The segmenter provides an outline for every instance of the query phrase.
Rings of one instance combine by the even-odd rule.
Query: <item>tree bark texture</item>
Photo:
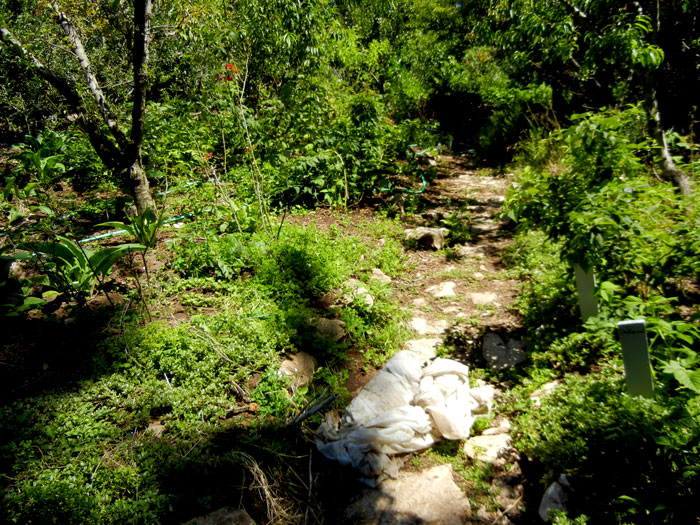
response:
[[[134,30],[132,54],[132,60],[134,84],[133,95],[131,138],[128,153],[130,164],[128,172],[128,178],[139,215],[149,208],[154,208],[154,203],[149,191],[148,181],[142,163],[142,149],[146,107],[147,75],[146,66],[147,68],[150,34],[150,24],[152,5],[150,0],[134,0]]]

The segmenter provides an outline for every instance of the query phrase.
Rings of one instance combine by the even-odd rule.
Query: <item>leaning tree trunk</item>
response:
[[[675,185],[681,194],[687,196],[691,194],[691,189],[689,177],[677,167],[672,157],[661,119],[656,90],[653,86],[648,98],[647,109],[651,121],[652,133],[660,152],[660,162],[662,177]]]
[[[691,194],[690,180],[686,174],[677,167],[671,154],[662,121],[658,100],[657,75],[648,70],[645,76],[646,90],[646,107],[651,125],[652,134],[659,149],[662,178],[676,185],[682,195],[687,196]],[[661,0],[655,0],[655,18],[653,26],[652,42],[658,46],[661,29]]]

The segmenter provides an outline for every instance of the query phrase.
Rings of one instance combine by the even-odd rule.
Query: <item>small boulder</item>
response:
[[[329,339],[335,342],[339,341],[347,334],[343,328],[344,324],[343,320],[320,318],[315,318],[310,320],[311,325],[315,328],[318,336],[327,339]]]
[[[538,514],[543,521],[549,523],[550,521],[549,514],[555,510],[567,511],[566,504],[568,500],[568,495],[565,489],[570,488],[566,476],[562,475],[558,480],[549,485],[544,494],[538,509]]]
[[[426,291],[431,294],[436,298],[455,297],[456,295],[455,288],[457,283],[450,281],[446,281],[436,285],[434,285],[427,288]]]
[[[409,241],[415,241],[420,248],[427,249],[433,249],[437,250],[441,249],[445,241],[445,237],[449,230],[445,228],[416,227],[418,228],[405,230],[405,238]]]
[[[489,463],[495,466],[504,466],[516,452],[511,445],[511,439],[509,434],[505,433],[491,435],[480,435],[469,438],[464,445],[464,452],[469,458]]]
[[[437,466],[420,472],[400,472],[397,479],[384,480],[378,488],[365,490],[344,512],[347,523],[432,523],[446,525],[463,525],[471,520],[471,508],[468,498],[453,480],[453,470],[450,464]]]
[[[305,385],[311,382],[314,373],[317,366],[317,362],[315,358],[309,354],[304,352],[300,352],[290,356],[281,363],[279,371],[282,374],[292,379],[291,386],[297,388]]]

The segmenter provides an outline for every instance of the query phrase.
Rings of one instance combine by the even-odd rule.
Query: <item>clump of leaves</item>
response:
[[[654,399],[633,398],[624,393],[623,377],[616,368],[608,367],[600,374],[590,374],[585,377],[571,376],[549,396],[543,399],[539,408],[533,406],[518,417],[515,423],[517,449],[541,462],[553,479],[562,473],[567,474],[575,491],[568,504],[573,515],[585,512],[594,521],[633,521],[637,523],[673,523],[692,521],[693,511],[688,504],[692,497],[700,464],[697,459],[700,441],[696,403],[687,406],[683,399],[660,396]]]
[[[127,254],[146,249],[144,245],[133,243],[122,244],[118,246],[92,250],[86,249],[77,243],[65,237],[57,236],[58,241],[34,241],[21,244],[20,248],[28,251],[21,254],[21,258],[34,258],[39,264],[44,275],[33,278],[34,282],[49,287],[50,291],[44,293],[44,298],[64,294],[70,299],[82,304],[93,295],[97,283],[102,283],[103,279],[109,272],[116,261]]]

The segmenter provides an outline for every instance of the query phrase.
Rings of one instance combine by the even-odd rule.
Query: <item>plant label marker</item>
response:
[[[628,393],[632,395],[640,395],[646,397],[652,397],[654,389],[646,333],[646,324],[645,319],[623,321],[618,323],[618,329],[623,352],[623,359]]]
[[[592,270],[586,271],[577,263],[574,268],[577,290],[579,298],[581,317],[584,322],[590,317],[597,315],[599,313],[597,300],[595,296],[596,282],[595,276]]]

